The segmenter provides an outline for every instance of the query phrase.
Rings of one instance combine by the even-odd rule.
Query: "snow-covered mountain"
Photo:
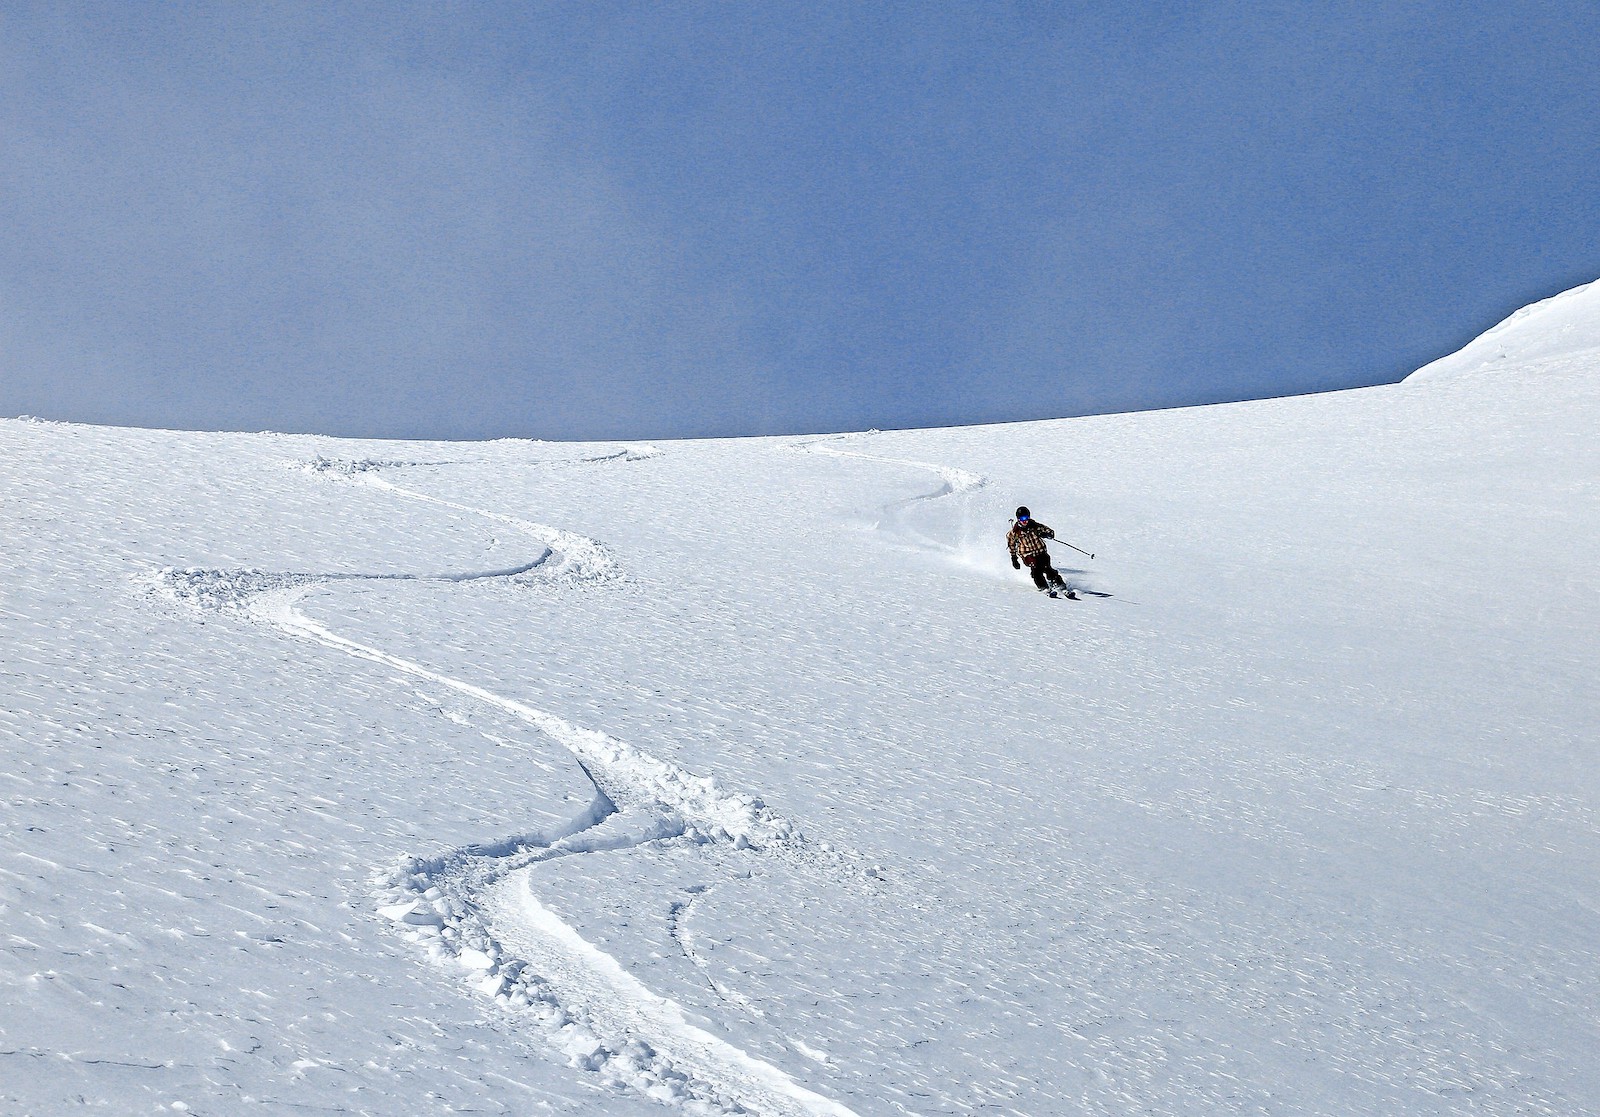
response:
[[[1443,376],[1498,371],[1502,366],[1516,368],[1549,359],[1586,355],[1593,360],[1600,351],[1600,280],[1567,291],[1521,309],[1455,353],[1431,363],[1406,378],[1411,383]]]
[[[1540,305],[1405,384],[1315,397],[997,427],[654,445],[379,443],[0,422],[0,513],[9,563],[0,598],[0,1109],[7,1113],[696,1114],[1575,1114],[1600,1111],[1600,777],[1596,634],[1600,629],[1600,298],[1597,285]],[[1018,502],[1057,530],[1054,558],[1084,599],[1046,600],[1008,565],[1003,537]]]

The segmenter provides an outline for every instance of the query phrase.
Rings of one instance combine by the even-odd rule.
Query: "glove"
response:
[[[1041,534],[1045,538],[1053,539],[1055,538],[1053,530],[1049,529],[1044,529]]]
[[[1014,569],[1021,569],[1021,564],[1016,556],[1012,556],[1011,562]]]

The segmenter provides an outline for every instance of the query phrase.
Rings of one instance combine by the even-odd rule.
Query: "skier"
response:
[[[1067,598],[1077,600],[1077,595],[1067,585],[1051,563],[1045,540],[1054,538],[1053,529],[1032,519],[1028,507],[1023,506],[1016,508],[1016,519],[1006,537],[1013,567],[1020,570],[1026,564],[1037,588],[1055,597],[1062,590]]]

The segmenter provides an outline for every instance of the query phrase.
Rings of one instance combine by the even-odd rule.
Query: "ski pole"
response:
[[[1065,541],[1057,538],[1055,541],[1059,542],[1080,553],[1085,555],[1091,559],[1094,559],[1094,554],[1083,550],[1083,549]]]

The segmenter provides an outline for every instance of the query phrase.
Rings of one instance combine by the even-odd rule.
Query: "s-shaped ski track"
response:
[[[591,807],[555,833],[522,835],[429,858],[410,857],[377,880],[378,912],[427,946],[431,955],[465,968],[480,992],[528,1015],[573,1064],[667,1104],[694,1105],[702,1112],[780,1117],[856,1117],[850,1109],[801,1085],[780,1069],[691,1023],[681,1005],[654,992],[538,900],[523,869],[547,860],[661,842],[712,844],[803,861],[819,861],[798,828],[753,797],[723,792],[713,781],[651,756],[624,742],[472,683],[336,633],[300,611],[300,600],[317,586],[352,580],[461,582],[534,575],[595,583],[620,577],[620,566],[602,544],[581,535],[397,486],[375,474],[398,463],[319,461],[307,468],[376,487],[399,497],[448,508],[512,527],[544,545],[540,557],[509,569],[427,575],[275,574],[256,571],[166,570],[159,577],[170,595],[198,607],[237,609],[289,635],[442,687],[524,721],[568,750],[595,788]],[[592,461],[615,461],[648,455],[626,451]],[[491,922],[490,909],[508,924],[503,930]]]

